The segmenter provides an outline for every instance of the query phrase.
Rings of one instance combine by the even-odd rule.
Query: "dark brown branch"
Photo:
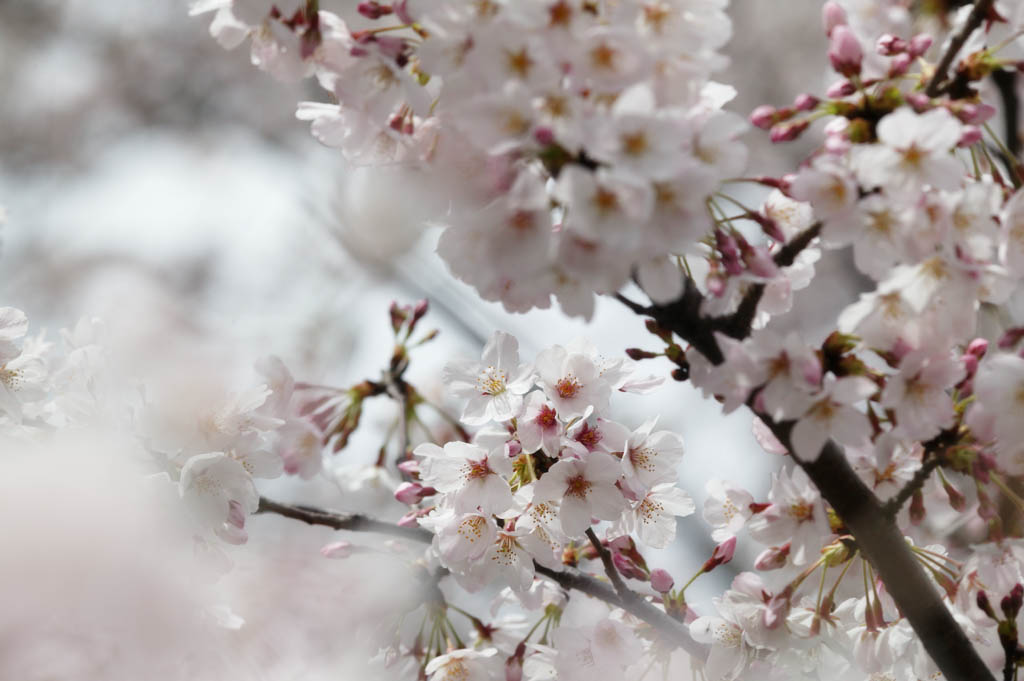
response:
[[[709,320],[714,327],[729,336],[734,338],[741,339],[748,335],[760,302],[765,290],[765,284],[759,283],[751,286],[746,293],[735,311],[730,315]],[[784,245],[772,259],[779,268],[791,266],[799,254],[820,234],[823,224],[819,221],[810,226]]]
[[[378,520],[362,514],[333,512],[309,506],[293,505],[276,502],[261,496],[257,513],[273,513],[304,522],[311,525],[320,525],[330,527],[336,530],[345,530],[357,532],[371,532],[388,535],[423,543],[430,543],[433,535],[424,529],[399,526],[393,523]]]
[[[666,641],[679,647],[701,660],[707,657],[707,649],[691,637],[687,625],[676,620],[640,596],[623,585],[621,594],[611,587],[575,569],[567,567],[557,571],[535,563],[536,573],[552,580],[568,591],[576,590],[620,608],[648,624],[663,635]],[[431,543],[433,534],[424,529],[402,527],[361,514],[339,513],[313,507],[285,504],[261,497],[257,513],[274,513],[313,525],[322,525],[338,530],[374,532],[398,537],[425,544]]]
[[[601,542],[594,532],[592,528],[588,528],[585,534],[597,552],[605,570],[606,574],[620,598],[624,601],[637,596],[624,583],[617,569],[614,564],[611,554],[608,550]]]
[[[994,678],[963,631],[943,603],[941,597],[908,547],[900,530],[888,516],[879,501],[853,470],[842,450],[830,440],[814,462],[797,461],[855,537],[858,547],[872,564],[886,585],[888,591],[919,637],[927,652],[949,681],[982,681]],[[682,297],[668,304],[651,306],[648,313],[662,327],[672,331],[716,365],[723,363],[724,357],[714,336],[714,320],[703,319],[699,313],[703,296],[689,277]],[[778,422],[763,414],[757,414],[785,447],[793,451],[790,435],[794,421]],[[746,337],[751,332],[749,326],[734,330],[736,339]]]
[[[946,76],[953,61],[972,33],[979,28],[990,12],[995,0],[977,0],[966,22],[959,32],[955,35],[946,51],[942,56],[925,90],[926,94],[930,97],[936,97],[950,90],[957,78],[947,81]]]
[[[924,462],[921,467],[896,495],[885,502],[883,509],[887,518],[893,520],[906,501],[916,492],[921,489],[933,471],[941,465],[942,459],[939,455],[934,455]]]

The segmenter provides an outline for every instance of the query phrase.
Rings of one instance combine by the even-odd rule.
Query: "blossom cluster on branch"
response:
[[[84,323],[64,336],[65,356],[53,364],[48,343],[27,337],[27,320],[14,308],[0,308],[0,402],[5,436],[26,439],[91,418],[125,424],[187,509],[196,543],[216,554],[219,541],[244,544],[250,514],[272,512],[341,530],[382,532],[429,546],[399,554],[423,583],[424,602],[411,604],[382,642],[381,662],[393,672],[432,681],[585,679],[600,669],[636,680],[690,666],[705,679],[1015,679],[1024,654],[1018,635],[1024,600],[1024,327],[1011,316],[1024,288],[1024,170],[1015,148],[992,129],[1000,109],[1016,112],[1015,92],[987,85],[1024,69],[1024,2],[982,0],[957,8],[898,0],[829,0],[821,10],[833,83],[821,93],[800,93],[789,106],[761,105],[746,120],[725,108],[736,91],[712,80],[731,32],[726,0],[403,0],[359,3],[362,29],[307,0],[292,8],[256,0],[193,0],[192,14],[214,13],[209,31],[227,49],[250,41],[252,62],[281,80],[315,78],[328,101],[299,103],[297,114],[319,140],[354,162],[411,166],[442,200],[423,208],[423,222],[443,226],[437,250],[455,275],[512,312],[559,305],[566,314],[590,318],[597,294],[613,295],[646,320],[654,350],[631,348],[627,358],[603,358],[588,343],[553,344],[526,362],[514,336],[495,332],[478,360],[450,361],[441,378],[462,411],[453,417],[407,380],[412,351],[437,333],[416,335],[427,304],[390,308],[396,347],[380,376],[344,388],[298,382],[276,358],[259,364],[262,384],[177,410],[144,393],[131,406],[110,398],[97,324]],[[643,553],[672,544],[678,518],[697,510],[679,483],[684,441],[653,418],[639,425],[615,420],[615,399],[656,388],[662,379],[638,373],[642,359],[667,358],[675,381],[690,383],[727,411],[750,409],[758,442],[779,464],[763,500],[724,477],[707,480],[703,518],[715,549],[693,576],[651,567]],[[397,417],[372,469],[395,471],[394,497],[409,510],[396,524],[261,499],[254,478],[318,475],[326,455],[346,451],[369,399],[394,401]],[[827,329],[781,331],[773,319],[794,307],[794,292],[811,287],[822,250],[846,250],[872,289],[836,312]],[[800,165],[772,174],[750,174],[742,136],[753,126],[778,144],[819,135]],[[734,560],[738,545],[758,556],[713,603],[690,603],[685,592],[696,579]],[[497,596],[489,617],[460,595],[488,590]],[[324,556],[341,559],[361,549],[347,540],[324,546]],[[642,305],[619,291],[632,281],[651,299]]]

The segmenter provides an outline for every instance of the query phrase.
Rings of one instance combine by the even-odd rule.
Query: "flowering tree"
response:
[[[421,218],[443,227],[437,250],[454,275],[513,313],[558,304],[566,315],[591,317],[596,294],[614,297],[645,321],[649,346],[608,359],[582,340],[521,358],[515,337],[495,331],[477,359],[450,361],[441,378],[461,408],[452,415],[430,401],[406,375],[416,349],[437,333],[422,331],[427,303],[390,308],[395,348],[381,375],[346,387],[304,384],[274,357],[259,364],[260,384],[178,414],[150,394],[115,400],[98,323],[85,321],[64,337],[64,355],[28,332],[27,318],[13,307],[0,309],[0,399],[5,437],[27,442],[98,421],[128,428],[160,473],[149,477],[155,489],[173,493],[194,546],[216,556],[222,543],[245,544],[251,514],[269,513],[341,530],[389,535],[400,542],[423,595],[381,636],[382,660],[394,676],[437,681],[583,679],[602,669],[633,679],[688,669],[704,679],[1015,679],[1024,656],[1018,637],[1024,603],[1024,326],[981,327],[982,314],[1011,320],[1024,276],[1024,208],[1015,72],[1024,62],[1024,2],[983,0],[957,8],[898,0],[827,1],[821,10],[834,82],[824,93],[801,93],[790,106],[761,105],[748,118],[778,143],[814,138],[815,149],[799,166],[771,174],[751,173],[743,140],[749,123],[726,107],[736,91],[713,80],[731,30],[724,0],[403,0],[359,4],[367,28],[354,29],[313,0],[291,7],[239,0],[193,0],[193,14],[213,13],[210,34],[229,50],[249,41],[253,63],[280,80],[314,78],[326,95],[296,109],[316,138],[358,164],[406,164],[440,201]],[[684,440],[652,419],[638,425],[615,419],[616,400],[656,389],[665,378],[643,373],[642,360],[664,356],[675,366],[670,379],[690,382],[726,411],[748,409],[762,447],[781,462],[765,500],[723,478],[709,480],[702,516],[717,547],[693,576],[648,567],[643,551],[673,543],[677,518],[698,510],[678,479]],[[393,495],[410,510],[396,523],[261,497],[254,478],[317,476],[325,458],[346,450],[369,400],[395,402],[394,447],[382,447],[376,466],[401,478]],[[846,249],[875,288],[836,314],[829,334],[778,330],[772,320],[792,307],[793,292],[812,286],[821,249]],[[711,604],[686,600],[690,583],[731,561],[742,543],[761,552]],[[346,539],[323,547],[323,555],[338,559],[367,549]],[[497,594],[491,615],[475,609],[470,593]],[[748,207],[745,186],[766,188],[762,204]],[[621,292],[634,283],[648,300]],[[1001,114],[1006,134],[991,127]]]

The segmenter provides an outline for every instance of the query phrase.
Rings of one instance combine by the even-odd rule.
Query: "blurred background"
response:
[[[653,347],[641,321],[612,300],[600,300],[592,323],[566,319],[557,309],[512,316],[452,278],[433,250],[437,234],[416,222],[415,195],[403,195],[403,170],[347,168],[337,152],[320,146],[294,116],[296,101],[320,97],[318,90],[276,82],[250,65],[246,47],[225,53],[207,33],[210,15],[190,19],[185,3],[65,0],[0,0],[0,204],[6,207],[0,264],[0,303],[26,310],[34,332],[46,327],[51,338],[82,316],[102,316],[119,360],[139,372],[217,371],[234,390],[256,382],[251,363],[268,353],[280,356],[300,380],[341,386],[377,376],[391,352],[387,304],[429,298],[433,307],[429,321],[442,335],[415,356],[409,378],[425,392],[439,394],[439,369],[453,356],[477,356],[485,339],[498,328],[517,334],[526,359],[545,347],[586,335],[608,356],[620,356],[627,346]],[[252,520],[250,545],[230,550],[237,569],[221,583],[233,610],[248,622],[232,645],[267,653],[233,678],[333,678],[347,650],[343,632],[362,611],[348,599],[374,564],[364,557],[342,564],[320,558],[318,550],[333,534],[278,518]],[[731,108],[744,115],[760,103],[787,105],[798,93],[823,89],[826,41],[820,30],[819,4],[732,0],[735,36],[726,51],[733,63],[719,78],[740,91]],[[727,417],[688,386],[670,383],[651,396],[619,398],[615,416],[631,426],[660,413],[660,426],[682,433],[688,447],[680,483],[702,506],[706,478],[727,475],[763,498],[775,460],[760,453],[743,410]],[[784,323],[813,328],[854,298],[861,285],[845,260],[826,258],[819,262],[814,295],[798,294],[796,307]],[[680,522],[680,541],[652,561],[680,577],[694,573],[713,548],[699,513]],[[333,475],[308,483],[285,481],[263,488],[282,499],[300,499],[336,508],[354,508],[365,500],[348,497]],[[776,147],[758,130],[748,134],[752,174],[777,174],[801,160],[813,140]],[[335,463],[341,467],[372,462],[393,412],[384,404]],[[729,575],[719,573],[693,587],[697,600],[723,586]],[[25,657],[19,679],[49,678],[35,657]],[[383,481],[377,503],[390,518],[401,514]],[[350,2],[322,0],[321,5],[358,24]],[[125,607],[125,621],[146,620],[147,607]],[[313,604],[296,600],[320,589],[327,597]],[[651,373],[666,374],[669,365],[645,362]],[[10,626],[3,626],[0,642],[10,646]]]

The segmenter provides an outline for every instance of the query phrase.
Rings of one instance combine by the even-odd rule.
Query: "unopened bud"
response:
[[[985,591],[979,591],[976,597],[976,602],[979,608],[991,619],[998,620],[993,610],[989,599]]]
[[[767,130],[776,122],[775,113],[776,115],[776,108],[769,105],[762,105],[755,108],[749,117],[751,124],[759,128]]]
[[[884,34],[876,41],[876,51],[883,56],[892,56],[903,53],[907,50],[908,46],[907,42],[900,38],[889,34]]]
[[[395,334],[398,334],[408,317],[409,311],[408,307],[399,306],[397,302],[393,301],[389,308],[389,312],[392,328]]]
[[[711,571],[718,566],[730,562],[734,556],[737,538],[733,536],[727,539],[716,546],[710,558],[703,564],[702,571],[706,573]]]
[[[670,592],[674,585],[674,580],[670,574],[665,570],[660,568],[655,568],[650,575],[650,582],[651,586],[656,592],[664,594]]]
[[[958,147],[965,148],[969,147],[982,140],[982,133],[981,129],[973,125],[965,125],[962,131],[960,139],[957,144]]]
[[[848,78],[860,74],[863,57],[862,47],[857,37],[849,27],[842,25],[834,28],[831,34],[828,55],[833,69],[838,73]]]
[[[755,569],[763,571],[768,571],[778,569],[785,566],[791,549],[791,543],[788,542],[780,547],[771,547],[763,551],[756,559],[754,565]]]
[[[1003,598],[1001,602],[1001,609],[1004,614],[1010,620],[1015,620],[1024,602],[1024,586],[1018,583],[1011,590],[1010,594]]]
[[[822,22],[823,28],[827,37],[831,37],[836,27],[846,25],[847,21],[846,13],[842,6],[833,0],[830,0],[824,4],[822,11]]]
[[[357,11],[363,16],[375,20],[381,17],[392,13],[392,7],[388,5],[382,5],[378,2],[374,1],[362,2],[357,6]]]
[[[639,360],[650,359],[659,356],[659,353],[643,350],[639,348],[628,348],[625,352],[630,359]]]
[[[933,37],[927,34],[919,34],[912,37],[908,46],[908,52],[912,58],[916,58],[922,56],[930,48],[933,43]]]
[[[902,53],[895,56],[891,59],[887,76],[890,78],[897,78],[907,73],[913,61],[912,57],[908,54]]]
[[[436,490],[432,487],[422,485],[416,482],[404,482],[397,487],[394,493],[395,498],[401,503],[409,505],[414,505],[420,502],[424,498],[436,494]]]
[[[398,520],[396,524],[401,527],[419,527],[418,519],[430,513],[432,509],[430,507],[425,509],[415,509],[411,510],[405,514]]]
[[[832,84],[826,91],[826,96],[832,99],[837,99],[848,96],[854,93],[856,90],[855,86],[849,80],[843,79]]]
[[[805,120],[794,121],[794,122],[777,125],[771,128],[770,139],[772,143],[778,143],[795,140],[809,127],[809,121]]]
[[[804,112],[813,110],[819,105],[819,98],[807,93],[803,93],[798,95],[794,101],[794,108],[798,111]]]
[[[631,560],[622,553],[614,553],[612,557],[615,566],[619,573],[625,577],[646,581],[649,575],[642,570]]]
[[[966,507],[966,498],[959,490],[947,481],[943,483],[943,487],[946,493],[951,506],[955,510],[959,512],[963,511]]]

